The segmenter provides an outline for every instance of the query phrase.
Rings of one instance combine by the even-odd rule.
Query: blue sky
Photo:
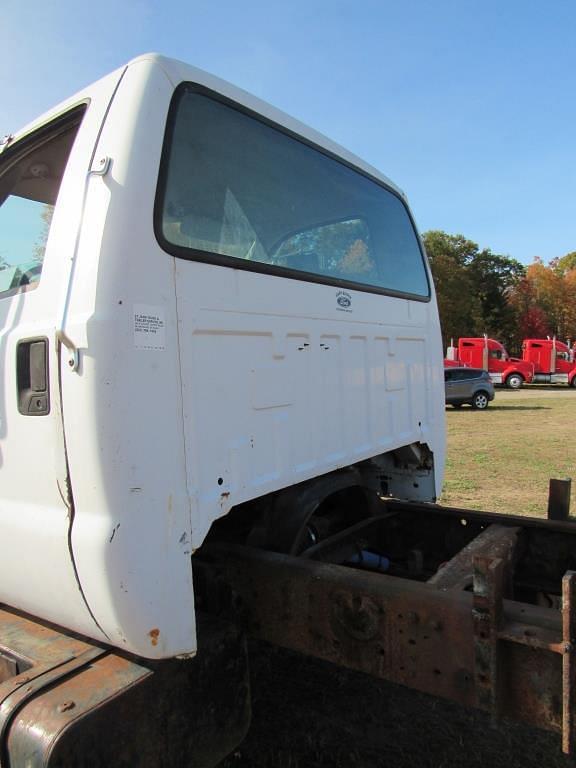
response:
[[[380,169],[406,191],[420,230],[437,229],[462,234],[483,246],[529,264],[536,255],[547,261],[576,249],[576,2],[572,0],[459,0],[293,0],[289,2],[213,0],[149,2],[145,0],[103,0],[91,5],[63,0],[5,3],[0,12],[0,134],[11,132],[75,91],[142,52],[155,51],[187,61],[247,89],[331,137]]]

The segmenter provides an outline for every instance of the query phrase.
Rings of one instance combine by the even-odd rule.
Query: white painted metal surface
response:
[[[188,66],[152,55],[141,57],[80,96],[91,99],[59,199],[40,285],[36,290],[0,300],[4,323],[0,351],[3,381],[0,435],[0,601],[144,656],[161,658],[196,651],[190,555],[202,542],[213,521],[241,502],[413,442],[426,443],[434,455],[436,488],[439,493],[444,463],[444,420],[442,351],[435,298],[426,303],[350,290],[351,312],[338,311],[337,287],[174,258],[161,249],[153,232],[153,211],[167,114],[175,88],[182,82],[200,83],[307,139],[391,185],[384,177],[323,137],[240,90]],[[55,482],[65,471],[56,413],[33,419],[20,417],[15,407],[12,363],[15,338],[45,334],[53,341],[56,330],[78,357],[78,368],[68,365],[70,350],[60,346],[63,421],[74,506],[72,526]],[[59,385],[53,363],[52,387],[54,396]]]
[[[0,298],[0,476],[0,601],[100,639],[106,639],[91,615],[79,587],[70,553],[68,538],[71,512],[65,502],[66,472],[60,413],[58,405],[58,371],[56,363],[56,329],[60,323],[60,308],[65,299],[70,272],[73,268],[75,245],[80,226],[85,181],[94,144],[115,88],[123,73],[116,72],[90,88],[89,92],[79,94],[16,136],[17,140],[89,98],[91,103],[78,134],[60,190],[58,205],[53,217],[41,282],[35,290]],[[16,386],[16,347],[19,340],[32,337],[47,337],[50,351],[50,380],[52,407],[49,416],[25,417],[18,412]]]

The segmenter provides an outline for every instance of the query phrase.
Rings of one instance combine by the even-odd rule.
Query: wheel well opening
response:
[[[359,485],[350,484],[352,480],[344,475],[338,477],[340,483],[329,484],[323,477],[236,506],[224,517],[214,522],[206,539],[206,543],[222,542],[243,544],[298,555],[308,547],[353,525],[370,515],[374,492]]]

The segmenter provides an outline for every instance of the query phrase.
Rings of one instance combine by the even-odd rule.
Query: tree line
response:
[[[444,346],[462,336],[480,336],[486,334],[503,342],[511,354],[520,355],[522,339],[555,336],[561,340],[576,339],[576,250],[546,264],[538,257],[527,267],[511,257],[492,253],[490,249],[480,249],[477,244],[460,235],[452,235],[434,229],[423,234],[423,240],[430,262],[437,293]]]

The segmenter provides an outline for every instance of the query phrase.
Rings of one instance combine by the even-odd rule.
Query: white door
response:
[[[20,137],[6,143],[0,156],[0,602],[52,621],[105,639],[91,616],[77,580],[69,538],[74,509],[72,484],[68,474],[61,414],[58,329],[65,306],[83,208],[84,190],[93,160],[93,152],[105,112],[121,74],[115,73],[85,94],[79,95]]]

